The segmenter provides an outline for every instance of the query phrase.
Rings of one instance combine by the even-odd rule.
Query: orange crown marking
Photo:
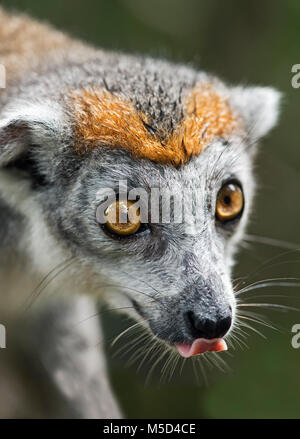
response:
[[[187,96],[184,103],[184,118],[170,135],[162,141],[156,136],[148,131],[143,122],[148,122],[147,116],[135,109],[132,103],[101,89],[82,90],[70,92],[75,108],[75,115],[77,120],[76,131],[76,148],[80,152],[86,149],[94,148],[104,144],[113,147],[120,147],[132,153],[135,157],[149,159],[156,162],[177,166],[185,163],[192,157],[201,153],[214,138],[228,136],[240,128],[240,123],[230,107],[226,99],[209,85],[202,85],[194,88]]]

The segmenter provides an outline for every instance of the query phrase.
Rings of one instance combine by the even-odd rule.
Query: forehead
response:
[[[178,168],[173,166],[160,164],[149,160],[140,160],[131,156],[125,151],[121,149],[115,149],[111,151],[107,148],[101,150],[95,149],[86,163],[93,187],[96,179],[100,188],[110,188],[118,192],[121,186],[124,191],[123,182],[128,190],[142,188],[149,192],[154,188],[165,189],[179,194],[182,190],[194,190],[213,194],[224,181],[232,177],[243,181],[249,167],[247,149],[239,137],[233,137],[230,143],[219,140],[214,141],[198,156]]]
[[[173,95],[174,118],[170,108],[170,99],[164,90],[159,101],[159,89],[150,90],[148,106],[145,106],[145,96],[143,96],[144,105],[139,105],[139,101],[119,93],[115,93],[99,87],[72,90],[69,95],[75,120],[75,147],[79,153],[88,149],[101,148],[104,144],[112,149],[119,148],[127,150],[133,157],[147,159],[157,163],[172,165],[178,167],[203,152],[212,141],[218,138],[227,138],[231,135],[242,130],[241,122],[230,105],[225,91],[212,82],[203,81],[195,83],[192,87],[179,88],[175,97]],[[150,100],[155,97],[152,106]],[[161,111],[157,112],[159,106]]]

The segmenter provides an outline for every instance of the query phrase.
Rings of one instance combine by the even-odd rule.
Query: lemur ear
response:
[[[270,87],[248,87],[246,88],[240,87],[233,88],[230,96],[230,100],[233,106],[241,116],[244,122],[246,130],[251,141],[254,141],[266,135],[275,125],[278,119],[281,94],[276,90]]]
[[[52,140],[57,135],[62,118],[60,118],[61,109],[54,104],[46,104],[30,104],[21,106],[16,104],[3,112],[0,116],[0,166],[5,165],[14,160],[20,155],[32,144],[43,144]]]

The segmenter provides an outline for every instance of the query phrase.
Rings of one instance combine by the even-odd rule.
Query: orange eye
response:
[[[127,235],[131,235],[137,232],[141,226],[140,211],[134,207],[134,201],[117,201],[108,206],[104,214],[106,219],[106,223],[105,224],[108,230],[118,235],[126,236]]]
[[[234,182],[230,182],[225,184],[220,190],[217,197],[216,210],[216,218],[222,222],[226,222],[234,219],[238,217],[242,212],[244,205],[244,199],[243,192],[240,186]]]

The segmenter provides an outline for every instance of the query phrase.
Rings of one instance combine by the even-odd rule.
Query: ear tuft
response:
[[[245,88],[241,87],[237,87],[232,89],[230,100],[232,104],[244,121],[246,130],[251,140],[257,140],[267,134],[276,124],[278,119],[281,93],[270,87],[249,87]]]

